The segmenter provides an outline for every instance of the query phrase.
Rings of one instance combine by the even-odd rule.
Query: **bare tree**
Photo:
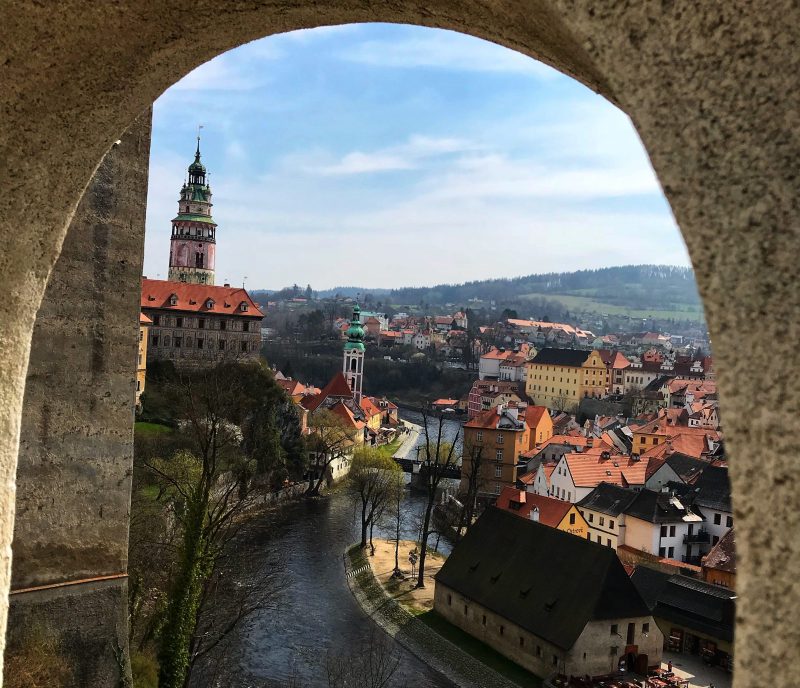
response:
[[[392,679],[399,665],[399,658],[395,653],[385,635],[373,629],[366,641],[362,643],[360,648],[350,653],[328,652],[325,664],[325,672],[329,688],[388,688],[392,683]]]
[[[469,528],[472,524],[477,506],[477,500],[479,492],[485,481],[484,471],[483,446],[479,445],[464,446],[463,456],[470,458],[466,461],[462,458],[462,480],[466,478],[466,491],[463,495],[463,502],[457,530],[458,537],[462,536],[462,531]]]
[[[319,409],[312,414],[309,424],[310,433],[308,437],[308,443],[311,473],[307,496],[317,496],[332,464],[336,461],[345,458],[353,449],[355,437],[353,431],[347,428],[344,421],[334,413],[326,409]]]
[[[445,441],[443,436],[444,426],[444,416],[438,416],[438,424],[435,437],[431,438],[429,423],[431,417],[427,411],[423,409],[423,427],[425,435],[425,443],[423,447],[423,461],[420,470],[425,481],[426,499],[422,524],[418,576],[416,588],[424,588],[424,574],[428,539],[431,532],[431,517],[441,481],[449,473],[457,467],[457,458],[455,452],[455,446],[458,436],[458,432],[451,442]]]

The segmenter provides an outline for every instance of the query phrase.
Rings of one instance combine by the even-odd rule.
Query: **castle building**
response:
[[[201,163],[200,140],[198,135],[194,162],[188,167],[188,178],[181,190],[177,215],[172,221],[172,229],[168,277],[169,281],[211,285],[215,284],[216,225],[211,216],[211,192],[205,166]]]
[[[365,348],[364,343],[364,330],[360,320],[361,313],[359,306],[355,304],[351,322],[346,332],[347,340],[344,346],[343,373],[357,404],[361,404]]]
[[[172,360],[177,365],[210,365],[222,360],[254,360],[259,358],[261,342],[260,327],[264,314],[243,288],[185,283],[142,278],[141,312],[152,321],[146,353],[147,363],[156,360]]]

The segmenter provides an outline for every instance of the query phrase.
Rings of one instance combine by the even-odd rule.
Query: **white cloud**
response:
[[[542,63],[520,53],[486,41],[450,31],[437,31],[398,39],[365,40],[343,50],[337,55],[342,59],[378,67],[409,68],[431,68],[469,72],[508,73],[531,76],[540,79],[554,79],[560,75],[557,71]]]

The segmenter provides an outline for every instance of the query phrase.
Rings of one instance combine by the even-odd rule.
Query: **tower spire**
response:
[[[360,320],[360,309],[357,303],[354,307],[352,319],[346,333],[347,340],[344,346],[343,372],[352,392],[356,402],[360,404],[362,393],[363,371],[365,347],[363,342],[364,338],[364,330]]]

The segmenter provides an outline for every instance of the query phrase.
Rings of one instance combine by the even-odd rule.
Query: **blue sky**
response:
[[[193,154],[198,123],[202,125],[202,159],[210,171],[217,235],[217,284],[228,281],[254,288],[279,288],[295,282],[321,289],[337,286],[399,287],[636,263],[689,264],[683,241],[633,126],[621,111],[573,80],[519,53],[462,34],[402,25],[365,24],[292,32],[249,43],[198,68],[162,95],[155,103],[144,274],[167,278],[170,221],[176,212],[178,192]]]

